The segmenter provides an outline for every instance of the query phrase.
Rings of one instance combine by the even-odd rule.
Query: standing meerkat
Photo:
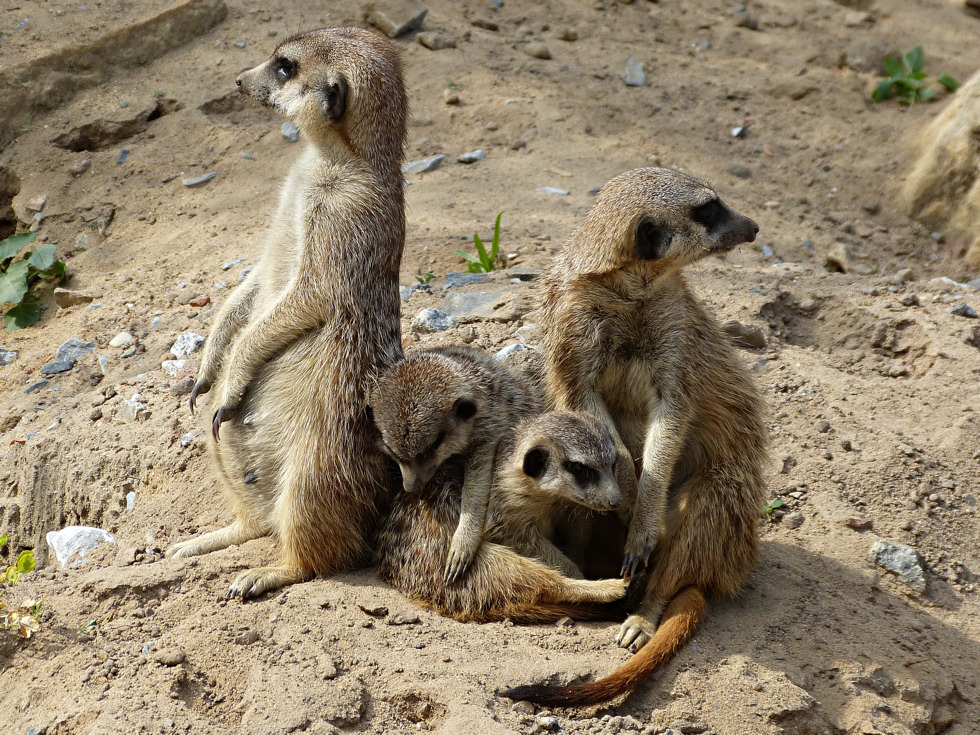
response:
[[[616,639],[621,646],[641,649],[633,659],[612,675],[595,682],[564,687],[530,686],[509,691],[506,696],[552,705],[592,705],[631,691],[693,636],[704,615],[706,594],[729,596],[738,594],[756,558],[759,513],[764,496],[763,467],[768,454],[761,399],[718,323],[690,291],[681,272],[683,265],[756,239],[757,223],[730,209],[705,183],[673,171],[648,167],[622,174],[602,188],[590,213],[558,256],[545,282],[541,311],[547,387],[559,409],[587,411],[612,428],[620,444],[636,461],[640,477],[628,532],[624,570],[630,574],[647,565],[646,595],[639,609],[624,622]]]
[[[376,35],[357,28],[327,28],[302,33],[280,43],[269,60],[237,77],[240,92],[292,119],[308,142],[283,184],[260,263],[221,308],[206,344],[190,404],[214,387],[213,452],[221,483],[236,516],[232,525],[171,546],[167,556],[188,558],[270,534],[277,540],[281,556],[277,565],[244,571],[232,584],[229,595],[245,597],[346,568],[364,559],[382,502],[397,486],[393,466],[375,446],[374,431],[366,412],[366,376],[401,358],[398,279],[405,229],[403,183],[400,169],[406,132],[407,98],[399,56],[393,46]]]
[[[467,462],[462,454],[445,460],[428,481],[399,496],[379,532],[376,559],[378,577],[419,602],[457,620],[485,622],[507,618],[520,622],[551,622],[566,616],[581,618],[610,617],[621,608],[612,605],[626,593],[623,579],[583,580],[577,568],[548,538],[558,517],[573,505],[603,510],[617,508],[622,499],[613,473],[618,454],[612,436],[604,426],[584,414],[548,413],[520,424],[513,439],[505,440],[498,453],[489,501],[485,539],[479,546],[468,574],[455,584],[445,584],[443,572],[452,537],[460,517]],[[399,409],[391,404],[390,385],[382,384],[373,405],[378,426],[396,457],[400,451],[394,444],[406,436]],[[431,435],[426,421],[409,426],[423,435]],[[438,391],[444,383],[437,377],[426,389]]]

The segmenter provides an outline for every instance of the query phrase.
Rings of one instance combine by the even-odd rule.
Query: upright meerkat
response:
[[[483,539],[495,457],[502,442],[521,419],[540,411],[540,400],[537,392],[493,356],[471,347],[449,346],[416,351],[382,375],[370,401],[387,450],[400,466],[405,493],[424,486],[451,456],[466,455],[459,522],[454,531],[445,564],[445,582],[450,585],[466,573]]]
[[[454,529],[461,514],[464,474],[468,474],[464,455],[457,455],[442,463],[430,480],[400,495],[379,531],[376,562],[379,577],[415,600],[457,620],[483,622],[508,618],[521,622],[546,622],[570,615],[579,618],[609,617],[620,609],[609,605],[621,599],[626,589],[622,579],[584,581],[574,564],[548,539],[557,518],[571,506],[582,505],[599,510],[617,508],[622,499],[613,472],[618,453],[607,428],[584,414],[548,413],[522,423],[498,451],[484,542],[479,545],[470,572],[455,584],[445,584],[443,572]],[[373,405],[377,423],[395,457],[400,454],[399,440],[407,437],[400,410],[389,402],[402,396],[390,396],[383,383]],[[412,422],[407,432],[431,435],[427,421]],[[440,391],[439,384],[427,388]],[[409,438],[408,446],[418,446]]]
[[[590,412],[613,429],[620,447],[635,459],[640,476],[627,539],[625,571],[631,574],[646,563],[649,572],[643,604],[623,623],[616,641],[640,651],[616,673],[595,682],[564,687],[522,686],[506,695],[550,705],[591,705],[633,690],[693,635],[704,616],[706,594],[737,595],[756,557],[757,526],[764,494],[763,466],[768,454],[761,399],[718,323],[690,291],[680,270],[684,265],[755,239],[759,226],[725,205],[709,186],[691,177],[665,169],[647,168],[624,173],[603,186],[589,215],[558,256],[545,282],[541,309],[547,385],[558,409]]]
[[[240,92],[292,119],[308,142],[284,182],[260,262],[221,308],[206,344],[190,404],[214,386],[213,457],[236,519],[230,526],[172,546],[167,556],[184,557],[210,552],[271,533],[281,549],[279,564],[242,572],[228,594],[245,597],[348,567],[364,559],[382,501],[397,488],[394,467],[376,446],[374,429],[366,412],[366,377],[401,358],[398,277],[405,232],[403,184],[400,168],[406,132],[407,98],[399,56],[393,46],[376,35],[357,28],[328,28],[301,33],[281,43],[267,61],[237,77]]]

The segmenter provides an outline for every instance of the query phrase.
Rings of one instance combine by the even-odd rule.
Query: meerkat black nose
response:
[[[243,86],[242,85],[242,77],[240,76],[236,78],[236,85],[239,87]]]

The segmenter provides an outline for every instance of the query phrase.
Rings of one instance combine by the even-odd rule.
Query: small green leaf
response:
[[[28,259],[29,264],[39,271],[46,270],[54,264],[55,260],[55,253],[56,247],[52,244],[45,244],[35,249]]]
[[[3,318],[4,324],[8,332],[13,332],[27,327],[37,322],[41,316],[41,309],[39,305],[29,302],[24,302],[7,311]]]
[[[7,568],[5,575],[6,582],[12,585],[16,585],[19,580],[20,574],[15,567],[12,566]]]
[[[920,100],[927,101],[935,96],[938,91],[934,88],[929,88],[920,92],[919,96]]]
[[[904,76],[905,72],[904,67],[900,60],[890,56],[885,56],[884,61],[884,66],[885,74],[889,77],[895,78]]]
[[[959,82],[948,74],[944,72],[945,73],[940,74],[936,81],[937,82],[951,92],[955,92],[960,86]]]
[[[924,54],[923,47],[919,45],[907,52],[903,57],[902,61],[913,73],[917,72],[921,72],[924,66]]]
[[[878,84],[871,96],[874,102],[881,102],[893,96],[893,83],[888,80],[881,80]]]
[[[10,265],[5,273],[0,274],[0,304],[11,303],[17,304],[22,300],[28,289],[27,277],[28,267],[28,262],[23,259]]]
[[[9,539],[9,535],[7,534],[4,534],[0,535],[0,549],[2,549],[7,543]]]
[[[502,213],[501,211],[497,216],[495,221],[490,258],[491,263],[496,264],[499,253],[500,227]]]
[[[480,259],[476,256],[467,252],[457,249],[453,250],[458,256],[471,263],[480,264]]]
[[[17,571],[21,574],[26,574],[32,572],[35,567],[35,558],[33,550],[22,550],[17,559],[16,566]]]
[[[37,238],[37,233],[18,233],[10,236],[0,242],[0,261],[6,260],[15,256],[24,246],[33,242]]]
[[[478,262],[485,266],[488,258],[486,249],[481,238],[475,233],[473,237],[475,246],[479,255],[479,259]]]

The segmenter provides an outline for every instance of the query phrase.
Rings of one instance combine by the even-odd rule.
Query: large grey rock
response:
[[[443,290],[446,290],[454,286],[463,286],[481,283],[489,280],[490,276],[485,273],[451,272],[446,274]]]
[[[906,179],[904,190],[910,214],[929,228],[963,240],[967,246],[966,260],[975,266],[980,266],[980,175],[980,148],[977,144],[977,131],[980,127],[980,71],[957,90],[952,100],[932,123],[923,130],[918,140],[919,159]]]
[[[93,342],[88,342],[75,338],[70,338],[59,347],[56,354],[56,361],[68,361],[72,362],[94,350],[97,345]]]
[[[61,530],[48,532],[45,537],[48,546],[55,554],[60,564],[65,567],[74,554],[78,554],[77,560],[71,564],[72,568],[84,564],[87,553],[93,550],[101,543],[109,543],[116,546],[116,541],[112,535],[102,529],[88,526],[68,526]]]
[[[15,359],[16,359],[19,353],[17,351],[0,348],[0,366],[4,367],[8,365]]]
[[[487,292],[456,292],[445,296],[443,307],[445,312],[458,319],[483,319],[491,317],[496,307],[509,299],[511,294],[507,293]]]
[[[907,585],[920,594],[924,594],[926,590],[925,563],[923,558],[919,552],[911,547],[878,538],[874,543],[869,553],[869,559],[881,567],[898,575]]]

